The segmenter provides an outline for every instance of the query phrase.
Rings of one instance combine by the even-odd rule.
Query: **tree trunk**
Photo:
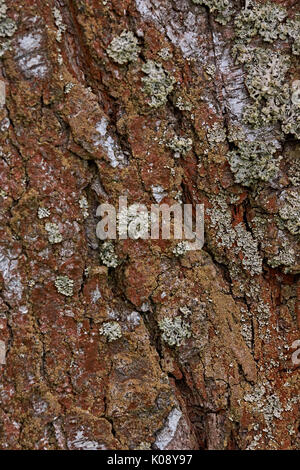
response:
[[[299,102],[299,6],[297,0],[258,2],[230,1],[230,12],[219,0],[0,0],[1,87],[0,94],[0,449],[299,449],[299,316],[296,311],[298,262],[300,121]],[[177,240],[128,239],[103,242],[96,235],[98,205],[108,203],[117,208],[120,196],[128,197],[128,204],[178,203],[205,204],[205,243],[202,250],[179,252]]]

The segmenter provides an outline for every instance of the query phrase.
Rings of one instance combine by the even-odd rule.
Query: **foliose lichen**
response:
[[[116,62],[122,65],[137,60],[140,50],[137,39],[131,31],[124,30],[120,35],[114,38],[108,47],[107,50],[108,55]]]
[[[289,191],[284,191],[281,195],[282,200],[283,198],[284,203],[279,210],[279,215],[287,229],[294,235],[300,234],[300,216],[299,218],[300,210],[300,195],[298,190],[293,189]]]
[[[247,0],[244,7],[239,14],[235,16],[235,31],[238,41],[249,42],[254,36],[259,36],[266,42],[272,43],[276,40],[285,40],[289,39],[293,41],[292,46],[292,53],[296,55],[300,55],[300,23],[299,16],[292,20],[288,18],[287,9],[272,2],[260,3],[253,0]]]
[[[104,242],[100,250],[100,258],[104,265],[108,267],[116,268],[119,264],[119,261],[117,256],[115,253],[114,246],[112,242],[111,241],[108,241]]]
[[[16,31],[17,30],[17,26],[15,22],[10,18],[7,16],[7,12],[8,8],[4,0],[0,0],[0,37],[12,37]]]
[[[231,19],[233,13],[232,9],[232,5],[230,0],[192,0],[195,4],[207,6],[212,13],[217,12],[216,21],[224,25],[228,23]]]
[[[167,103],[168,94],[172,92],[175,80],[161,65],[149,59],[142,67],[142,71],[148,76],[142,78],[144,85],[143,90],[151,99],[148,104],[151,107],[157,108]]]
[[[286,134],[293,134],[296,138],[300,138],[300,110],[299,101],[295,100],[295,96],[297,92],[294,88],[294,83],[290,86],[286,78],[286,76],[291,64],[290,57],[281,53],[258,47],[254,48],[240,44],[233,47],[233,53],[236,57],[237,63],[243,64],[246,72],[246,76],[245,83],[250,96],[253,100],[252,104],[245,107],[243,114],[243,121],[255,128],[265,127],[280,121],[282,130]]]
[[[177,316],[173,318],[167,317],[162,319],[159,323],[159,327],[162,332],[162,339],[170,346],[181,346],[185,340],[191,337],[191,329],[189,323],[185,322],[180,316]]]
[[[99,331],[100,335],[102,335],[106,337],[108,342],[111,342],[116,340],[122,337],[122,332],[121,327],[118,322],[114,321],[110,322],[107,322],[103,324]]]
[[[60,232],[58,225],[54,223],[50,223],[50,222],[45,224],[45,229],[48,233],[48,239],[51,244],[56,244],[62,242],[63,238]]]
[[[227,153],[227,157],[231,170],[234,174],[235,181],[244,185],[245,186],[250,186],[257,183],[257,181],[269,182],[278,176],[279,166],[282,156],[278,156],[275,160],[274,155],[278,149],[274,142],[254,141],[251,142],[239,142],[237,145],[237,149]]]
[[[54,7],[52,11],[54,16],[55,22],[57,29],[56,38],[58,42],[61,42],[63,33],[66,31],[66,26],[63,22],[63,19],[60,10],[56,7]]]
[[[73,295],[74,281],[68,277],[66,276],[58,276],[55,281],[55,285],[56,287],[58,292],[65,296],[71,296]]]
[[[182,155],[186,155],[192,148],[193,142],[191,138],[180,137],[176,135],[173,139],[168,142],[167,146],[173,150],[174,152],[174,158],[178,158]]]
[[[41,219],[47,218],[49,217],[51,213],[49,209],[43,207],[39,207],[38,210],[38,218]]]
[[[179,242],[173,250],[173,252],[177,258],[178,257],[183,256],[188,250],[188,243],[184,241],[180,242]]]
[[[207,137],[211,147],[213,147],[218,144],[224,142],[226,139],[226,130],[220,123],[216,122],[212,125],[212,127],[208,129],[207,133]]]

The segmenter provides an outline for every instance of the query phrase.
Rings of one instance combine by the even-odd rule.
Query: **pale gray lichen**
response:
[[[80,200],[79,201],[79,205],[82,211],[82,213],[85,220],[89,215],[89,211],[88,210],[89,206],[87,198],[85,196],[81,196]]]
[[[52,11],[54,16],[55,22],[57,28],[56,39],[59,42],[61,42],[63,33],[66,31],[66,26],[63,22],[63,19],[60,10],[56,7],[54,7]]]
[[[262,259],[260,256],[258,249],[258,244],[250,232],[241,223],[234,227],[232,225],[232,215],[224,195],[221,194],[213,197],[211,201],[213,207],[211,209],[207,209],[206,212],[210,217],[212,227],[217,229],[216,239],[219,247],[227,248],[232,250],[235,255],[242,255],[242,265],[245,270],[249,271],[251,275],[261,274],[262,270]]]
[[[55,285],[57,289],[57,291],[63,295],[67,296],[71,296],[73,295],[74,281],[66,276],[58,276],[55,281]]]
[[[142,67],[142,71],[148,76],[142,78],[144,85],[143,90],[152,100],[148,103],[150,107],[157,108],[167,103],[168,94],[172,92],[175,80],[161,65],[149,59]]]
[[[196,4],[206,6],[209,8],[210,12],[215,13],[213,12],[217,12],[216,21],[224,25],[228,23],[231,19],[233,13],[231,1],[229,0],[191,0]]]
[[[188,243],[184,241],[180,242],[179,242],[173,250],[173,252],[177,258],[178,257],[183,256],[188,250]]]
[[[235,18],[235,32],[238,40],[241,41],[248,42],[254,37],[258,35],[266,42],[272,43],[276,40],[285,40],[290,39],[293,41],[292,46],[292,53],[296,55],[300,55],[300,21],[298,16],[294,20],[288,19],[288,14],[286,8],[275,4],[273,2],[259,3],[253,0],[247,0],[244,8]]]
[[[287,16],[287,12],[285,8],[270,2],[263,4],[251,0],[247,0],[244,8],[235,18],[235,29],[237,37],[245,41],[250,41],[253,36],[260,35],[265,42],[272,42],[281,37],[282,35],[280,25],[285,19]]]
[[[289,191],[285,191],[281,194],[281,198],[284,202],[282,206],[279,210],[279,215],[287,229],[294,235],[300,234],[300,196],[299,191],[293,189]]]
[[[41,219],[47,218],[49,217],[51,213],[49,209],[43,207],[39,207],[38,210],[38,218]]]
[[[215,122],[212,127],[208,129],[207,133],[207,137],[211,147],[213,147],[218,144],[226,141],[226,131],[224,127],[219,123]]]
[[[159,327],[162,332],[162,339],[170,346],[181,346],[185,340],[191,337],[191,330],[190,325],[186,322],[179,316],[173,318],[168,317],[162,319],[159,323]]]
[[[116,268],[119,264],[119,261],[117,255],[115,254],[114,247],[113,243],[111,241],[108,241],[104,242],[100,250],[100,258],[104,265],[108,267]]]
[[[180,307],[179,309],[181,313],[182,313],[184,317],[189,317],[192,313],[192,311],[186,306],[182,306],[184,307]]]
[[[251,232],[247,231],[244,226],[240,223],[235,227],[235,231],[237,236],[236,239],[237,249],[235,249],[236,253],[240,249],[243,255],[242,264],[246,270],[247,270],[253,275],[262,273],[262,259],[259,254],[258,249],[258,244],[256,240],[252,236]]]
[[[168,48],[165,48],[161,49],[158,53],[158,54],[162,59],[166,61],[167,60],[171,59],[173,56],[169,49]]]
[[[8,8],[4,0],[0,0],[0,37],[12,37],[16,31],[17,30],[17,26],[15,22],[10,18],[7,16],[7,12]]]
[[[247,73],[245,83],[250,96],[254,101],[254,105],[245,109],[244,120],[256,127],[269,124],[275,122],[281,118],[284,104],[290,103],[289,87],[286,81],[286,74],[290,66],[290,61],[289,57],[278,52],[268,50],[261,48],[248,48],[245,50],[242,48],[236,48],[238,62],[242,63]]]
[[[126,237],[127,235],[132,239],[148,239],[148,231],[151,224],[151,217],[148,212],[147,208],[137,203],[131,205],[127,208],[123,208],[117,213],[119,236],[122,237]]]
[[[179,159],[181,155],[186,155],[192,148],[193,142],[191,138],[180,137],[176,135],[173,139],[168,142],[167,146],[173,150],[174,152],[174,157]]]
[[[191,111],[192,109],[192,104],[189,102],[184,100],[183,97],[179,96],[175,104],[176,107],[182,111]]]
[[[292,271],[295,265],[296,261],[295,250],[290,245],[286,239],[284,239],[281,246],[277,248],[277,254],[271,257],[269,257],[267,261],[269,265],[273,268],[275,268],[279,266],[285,266],[284,271],[286,273]]]
[[[116,340],[122,337],[122,332],[121,327],[118,322],[114,321],[110,322],[107,322],[103,324],[99,331],[100,335],[102,335],[106,337],[108,342],[111,342]]]
[[[114,38],[108,47],[107,50],[108,55],[116,62],[122,65],[137,60],[140,50],[138,46],[138,40],[131,31],[124,30],[120,35]]]
[[[69,94],[71,91],[75,86],[75,84],[71,82],[70,82],[66,84],[64,88],[64,92],[65,94]]]
[[[300,138],[300,108],[299,103],[295,98],[297,92],[294,88],[294,84],[291,86],[287,83],[286,76],[291,63],[289,57],[278,52],[271,51],[267,49],[246,47],[239,45],[233,48],[238,63],[244,64],[245,69],[247,73],[245,83],[250,96],[253,100],[253,104],[249,105],[244,108],[243,119],[245,123],[257,128],[280,122],[282,129],[285,134],[294,134],[296,138]]]
[[[272,142],[255,141],[251,142],[239,142],[237,145],[237,150],[234,150],[227,153],[227,157],[231,170],[234,174],[235,181],[244,185],[245,186],[250,186],[254,184],[258,181],[269,182],[278,176],[279,166],[282,156],[280,156],[275,160],[274,155],[277,151],[277,146]]]
[[[62,242],[63,238],[60,232],[59,228],[57,224],[48,222],[48,223],[45,224],[45,229],[48,233],[48,239],[51,244],[56,244]]]

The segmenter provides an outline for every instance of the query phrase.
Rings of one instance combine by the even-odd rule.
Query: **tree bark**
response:
[[[234,56],[237,42],[249,52],[254,46],[289,58],[289,65],[278,91],[278,95],[287,83],[291,90],[299,76],[299,56],[292,52],[293,37],[268,41],[256,34],[249,42],[237,41],[235,19],[244,6],[243,1],[232,1],[233,16],[220,24],[212,1],[172,0],[1,0],[0,5],[1,86],[0,133],[0,449],[228,449],[299,449],[299,358],[299,315],[297,309],[299,174],[300,144],[296,132],[288,131],[282,116],[255,129],[242,117],[246,106],[272,102],[268,90],[255,103],[252,94],[253,69]],[[175,256],[177,240],[116,240],[105,255],[103,243],[96,235],[98,204],[109,203],[118,208],[119,196],[127,196],[129,204],[142,203],[148,207],[155,202],[205,204],[205,244],[202,249]],[[169,338],[173,334],[164,327],[166,318],[173,325],[177,317],[190,331],[174,344]],[[281,4],[292,21],[299,10],[297,0],[275,1],[272,6]],[[251,160],[249,145],[259,142]],[[109,337],[107,326],[115,328],[115,338]],[[261,150],[267,141],[273,150]],[[288,123],[295,129],[297,116]],[[268,169],[259,166],[268,158]],[[241,144],[247,144],[244,158]]]

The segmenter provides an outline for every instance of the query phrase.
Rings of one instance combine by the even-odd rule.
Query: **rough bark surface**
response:
[[[299,133],[282,131],[280,118],[256,129],[243,121],[244,106],[253,105],[246,63],[235,59],[233,49],[237,39],[234,21],[245,2],[232,0],[233,19],[221,25],[212,6],[223,2],[180,0],[8,0],[0,2],[1,83],[6,85],[6,98],[0,109],[0,449],[299,449],[299,366],[292,361],[295,341],[299,339],[299,315],[297,311],[297,243],[299,208]],[[117,206],[120,195],[128,197],[128,203],[182,202],[205,205],[205,248],[176,258],[173,251],[177,241],[133,240],[116,241],[114,247],[119,266],[109,268],[99,256],[102,244],[96,237],[96,207],[105,201]],[[239,180],[229,154],[241,159],[240,143],[256,141],[272,143],[275,171],[267,178],[262,168],[254,174],[255,158]],[[299,55],[293,54],[291,37],[268,41],[255,34],[244,48],[257,47],[289,57],[290,62],[281,87],[300,78]],[[190,336],[179,346],[170,346],[162,333],[162,320],[180,317],[190,326]],[[114,51],[111,43],[125,31],[131,31],[133,39],[130,60]],[[109,342],[101,329],[108,322],[118,322],[121,337]],[[292,21],[300,11],[297,0],[272,2],[283,7]],[[191,145],[177,158],[175,136],[190,139]],[[159,85],[147,66],[160,71]],[[242,128],[245,137],[232,136]],[[256,148],[257,160],[264,157]]]

